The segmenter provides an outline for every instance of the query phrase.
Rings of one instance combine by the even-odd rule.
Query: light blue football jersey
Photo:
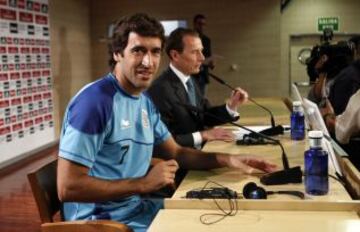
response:
[[[142,94],[138,97],[131,96],[122,89],[111,72],[103,78],[84,87],[70,102],[67,108],[62,126],[59,157],[81,164],[89,168],[89,176],[93,176],[101,179],[114,180],[143,177],[148,170],[154,145],[164,142],[171,135],[161,120],[158,112],[154,105],[148,97]],[[129,197],[116,199],[107,202],[87,203],[68,202],[64,204],[64,215],[66,220],[90,220],[103,219],[116,220],[127,224],[137,231],[141,231],[147,227],[157,212],[162,206],[162,202],[155,202],[151,200],[143,200],[137,194]]]

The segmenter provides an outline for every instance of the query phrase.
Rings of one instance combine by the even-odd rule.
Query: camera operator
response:
[[[336,76],[346,67],[353,61],[353,52],[351,46],[348,42],[344,41],[340,41],[336,44],[331,44],[327,41],[321,45],[317,45],[312,49],[311,56],[307,61],[307,72],[309,76],[310,80],[314,85],[308,94],[308,98],[319,105],[323,104],[323,100],[329,97],[331,87],[336,79]]]
[[[360,170],[360,112],[360,103],[359,105],[360,97],[360,36],[356,36],[348,40],[353,43],[355,47],[354,54],[355,61],[339,73],[334,79],[334,83],[331,85],[329,98],[323,108],[320,109],[327,127],[332,134],[348,154],[349,158],[356,167]]]
[[[354,48],[354,57],[355,61],[350,65],[341,71],[334,79],[334,81],[330,88],[329,99],[334,109],[336,115],[343,113],[348,103],[350,98],[360,87],[360,36],[353,36],[349,41]]]

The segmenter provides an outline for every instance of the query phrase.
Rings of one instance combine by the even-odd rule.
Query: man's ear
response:
[[[113,53],[113,59],[117,62],[121,61],[123,57],[121,53]]]
[[[170,59],[173,60],[177,61],[175,60],[177,60],[179,56],[179,52],[175,50],[170,50],[169,55],[170,55]]]

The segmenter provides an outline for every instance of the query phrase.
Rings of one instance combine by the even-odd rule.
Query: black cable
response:
[[[328,176],[339,182],[343,187],[346,187],[345,183],[344,182],[344,181],[337,177],[333,175],[329,174]]]
[[[219,210],[223,212],[222,214],[220,213],[212,213],[202,214],[199,219],[201,223],[207,225],[211,225],[216,223],[222,220],[228,216],[235,216],[238,212],[238,203],[236,199],[232,198],[230,198],[228,199],[230,208],[229,212],[226,212],[219,204],[214,197],[213,199]],[[205,217],[209,217],[207,216],[219,216],[221,217],[213,221],[206,221]]]
[[[211,181],[211,180],[207,182],[206,183],[202,189],[200,190],[202,190],[206,189],[207,185],[211,183],[212,183],[219,186],[223,188],[227,188],[227,187],[218,183],[214,181]]]
[[[282,153],[282,159],[284,170],[289,170],[289,163],[283,146],[279,140],[277,139],[272,138],[272,137],[253,130],[240,124],[233,122],[226,122],[232,125],[236,126],[250,132],[262,137],[262,138],[267,139],[276,143],[280,146]],[[188,109],[192,111],[208,115],[208,116],[220,121],[222,121],[223,120],[219,117],[215,115],[198,108],[194,106],[178,102],[178,104],[183,106]]]
[[[227,199],[229,203],[229,209],[228,213],[225,209],[223,209],[219,203],[216,199],[217,198],[212,198],[217,207],[222,213],[207,213],[200,215],[199,219],[202,224],[207,225],[211,225],[216,223],[224,219],[225,217],[230,216],[234,216],[237,214],[238,210],[238,203],[236,199],[236,195],[233,196],[233,199],[230,194],[229,194]],[[229,189],[228,188],[216,182],[212,181],[208,181],[201,189],[201,191],[205,190],[206,189],[213,189],[211,188],[207,188],[207,186],[211,183],[212,183],[221,187],[225,189]],[[207,221],[205,218],[209,216],[217,216],[221,217],[215,220],[211,221]]]
[[[274,117],[271,111],[265,107],[258,103],[252,98],[248,97],[249,102],[250,101],[259,107],[263,109],[269,113],[270,114],[271,124],[272,127],[275,127],[275,122]]]

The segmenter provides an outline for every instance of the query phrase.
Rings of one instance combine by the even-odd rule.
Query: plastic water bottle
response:
[[[305,171],[305,189],[306,193],[313,195],[324,195],[328,193],[328,185],[329,187],[328,178],[328,153],[322,149],[322,141],[323,133],[320,131],[310,131],[308,134],[310,146],[309,150],[305,151],[304,157]]]
[[[300,101],[294,101],[293,104],[293,111],[292,111],[290,119],[291,123],[291,139],[294,140],[303,140],[305,137],[305,127],[304,114],[301,103]]]

